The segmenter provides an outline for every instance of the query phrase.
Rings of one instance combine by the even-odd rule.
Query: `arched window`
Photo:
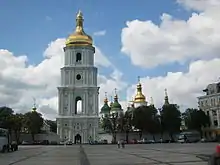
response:
[[[81,53],[77,53],[76,56],[76,62],[81,62],[82,58]]]
[[[75,114],[80,114],[82,111],[82,98],[78,96],[77,98],[76,96],[75,103]]]

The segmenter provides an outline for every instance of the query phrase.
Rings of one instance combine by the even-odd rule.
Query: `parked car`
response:
[[[68,141],[67,143],[66,141],[66,145],[73,145],[73,142],[72,141]]]
[[[20,144],[25,145],[32,145],[34,143],[27,141],[22,141],[22,143]]]

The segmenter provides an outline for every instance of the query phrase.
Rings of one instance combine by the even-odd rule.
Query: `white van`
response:
[[[7,129],[0,128],[0,151],[2,152],[6,152],[9,148],[9,134]]]
[[[180,133],[179,137],[178,138],[178,142],[181,143],[192,143],[199,142],[201,139],[200,133],[195,131],[191,131],[187,132],[184,132]]]

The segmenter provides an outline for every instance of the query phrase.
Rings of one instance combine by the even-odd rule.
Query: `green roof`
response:
[[[112,108],[116,108],[121,109],[121,106],[118,101],[115,101],[112,105],[111,109]]]
[[[101,113],[109,113],[111,108],[109,107],[107,103],[105,103],[101,109]]]

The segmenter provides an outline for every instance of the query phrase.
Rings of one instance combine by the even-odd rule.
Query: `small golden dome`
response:
[[[140,79],[137,85],[137,93],[134,99],[134,103],[142,103],[146,102],[146,99],[142,92],[142,87],[140,81]]]
[[[66,46],[79,45],[86,45],[84,46],[88,45],[91,46],[93,45],[93,41],[91,36],[87,35],[84,31],[83,26],[83,16],[81,11],[79,11],[76,18],[76,27],[75,32],[74,32],[67,38],[66,42]]]

